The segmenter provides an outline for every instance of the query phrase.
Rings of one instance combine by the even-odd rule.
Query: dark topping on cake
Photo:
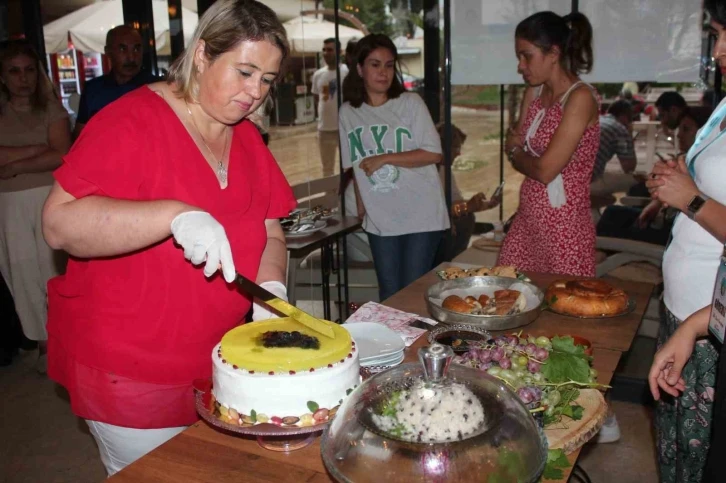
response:
[[[293,370],[290,370],[289,373],[290,375],[294,375],[297,373]]]
[[[292,347],[297,347],[305,349],[320,349],[320,341],[316,338],[297,331],[269,331],[264,333],[261,336],[263,346],[267,348]]]
[[[238,369],[238,366],[237,365],[233,365],[233,369],[236,369],[234,370]]]
[[[271,371],[267,374],[271,376],[275,374],[274,371]]]

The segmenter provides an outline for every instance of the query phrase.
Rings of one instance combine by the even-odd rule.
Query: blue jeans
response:
[[[380,236],[367,233],[372,254],[379,287],[379,296],[381,301],[385,300],[423,275],[433,268],[436,253],[444,231],[433,231],[393,236]]]

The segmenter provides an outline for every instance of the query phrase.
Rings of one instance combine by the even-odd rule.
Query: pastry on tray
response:
[[[548,287],[545,296],[545,300],[554,311],[564,314],[583,317],[613,316],[626,312],[628,305],[628,295],[622,290],[602,280],[557,280]]]
[[[517,278],[521,280],[530,281],[527,277],[516,269],[516,267],[510,266],[483,267],[466,269],[453,266],[437,272],[440,278],[444,280],[450,280],[462,278],[481,276],[497,276],[509,278]]]
[[[443,308],[454,312],[475,315],[496,315],[501,316],[518,314],[526,309],[526,299],[519,291],[502,289],[495,292],[493,298],[483,294],[476,298],[470,295],[463,298],[457,295],[451,295],[445,298],[442,304]]]

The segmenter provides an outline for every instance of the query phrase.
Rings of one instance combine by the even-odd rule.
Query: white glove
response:
[[[171,224],[171,232],[176,242],[183,248],[185,258],[195,265],[205,262],[204,273],[206,277],[210,277],[219,269],[220,265],[225,280],[229,283],[234,281],[236,272],[232,256],[231,248],[223,226],[207,212],[197,211],[189,211],[176,216]]]
[[[278,281],[268,281],[260,284],[261,287],[266,289],[278,297],[288,302],[287,291],[285,285]],[[270,311],[261,304],[255,303],[253,305],[253,311],[252,320],[255,321],[265,320],[279,317],[278,315]]]

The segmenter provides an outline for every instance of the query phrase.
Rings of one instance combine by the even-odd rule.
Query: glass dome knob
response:
[[[427,381],[440,381],[446,377],[450,364],[454,356],[454,352],[450,347],[435,343],[429,346],[419,349],[418,354],[419,360],[423,368],[424,376]]]

